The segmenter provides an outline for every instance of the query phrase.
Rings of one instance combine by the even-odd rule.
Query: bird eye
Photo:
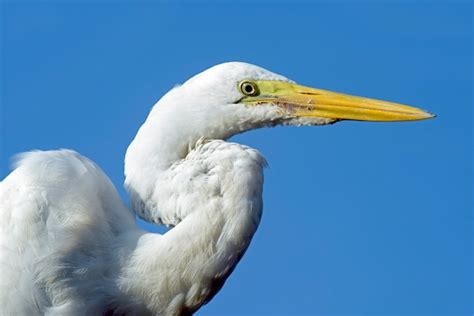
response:
[[[242,81],[239,86],[242,93],[248,96],[253,96],[257,95],[257,88],[255,84],[249,81]]]

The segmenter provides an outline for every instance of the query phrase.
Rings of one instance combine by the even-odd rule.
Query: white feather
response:
[[[127,151],[125,162],[126,186],[131,195],[135,211],[146,220],[175,227],[163,235],[147,233],[136,226],[132,212],[123,204],[109,179],[93,162],[70,150],[25,153],[15,163],[16,168],[0,185],[0,212],[2,216],[0,235],[0,303],[2,315],[100,315],[104,313],[139,315],[174,315],[194,312],[218,291],[247,248],[259,223],[262,209],[262,194],[264,159],[258,152],[245,146],[224,142],[227,137],[250,129],[284,123],[281,111],[269,105],[250,107],[235,103],[242,97],[237,88],[239,80],[248,79],[289,80],[259,67],[242,63],[226,63],[209,69],[168,92],[155,106]],[[294,121],[294,124],[316,124],[314,121]]]

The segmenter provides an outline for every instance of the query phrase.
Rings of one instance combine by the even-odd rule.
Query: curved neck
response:
[[[125,187],[131,195],[133,206],[136,212],[147,221],[151,217],[141,213],[144,204],[151,199],[158,180],[175,162],[185,158],[196,145],[199,139],[226,139],[241,132],[266,125],[273,125],[271,118],[273,114],[269,114],[265,106],[257,107],[251,110],[244,109],[242,105],[234,104],[207,106],[196,104],[191,105],[187,103],[176,105],[167,104],[167,94],[154,107],[127,150],[125,161]],[[263,123],[262,116],[269,116],[267,123]],[[170,91],[171,95],[175,94],[175,90]]]
[[[261,214],[264,159],[255,151],[246,147],[218,140],[210,141],[198,141],[203,138],[225,139],[235,134],[258,126],[253,121],[237,110],[228,110],[241,105],[229,105],[216,108],[211,107],[205,112],[197,106],[185,106],[177,110],[160,102],[150,114],[127,151],[125,162],[126,187],[131,196],[135,211],[146,221],[176,226],[164,235],[150,234],[142,235],[125,271],[124,280],[133,280],[126,291],[133,296],[142,298],[154,313],[171,314],[179,308],[191,312],[210,299],[220,288],[247,248],[258,226]],[[159,310],[164,306],[169,310]]]
[[[206,214],[191,214],[187,217],[177,226],[162,236],[154,234],[144,234],[138,242],[138,246],[130,257],[131,261],[121,270],[125,272],[119,279],[124,281],[124,286],[119,285],[128,297],[135,297],[144,303],[144,307],[153,314],[166,315],[176,315],[192,313],[211,299],[220,289],[246,250],[258,225],[260,217],[260,212],[248,212],[240,210],[229,215],[228,213],[212,214],[210,223]]]

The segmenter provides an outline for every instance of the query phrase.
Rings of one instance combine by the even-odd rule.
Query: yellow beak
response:
[[[287,111],[291,116],[298,117],[311,117],[328,118],[340,120],[383,121],[404,121],[428,119],[436,116],[417,108],[401,104],[333,92],[299,85],[288,82],[265,80],[250,81],[255,86],[256,90],[253,95],[244,97],[241,102],[248,104],[273,104]]]

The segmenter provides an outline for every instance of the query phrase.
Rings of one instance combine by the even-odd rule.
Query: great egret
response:
[[[212,67],[171,90],[155,105],[127,151],[125,159],[125,186],[131,196],[134,211],[145,220],[175,227],[163,235],[145,232],[135,224],[134,213],[123,204],[111,182],[96,164],[72,150],[38,151],[21,154],[17,159],[13,171],[0,183],[1,241],[0,309],[3,315],[129,315],[181,315],[195,312],[218,292],[246,250],[259,223],[261,215],[264,159],[258,151],[242,145],[224,141],[231,136],[255,128],[278,125],[323,125],[342,120],[391,121],[417,120],[431,118],[431,114],[409,106],[341,94],[298,85],[284,77],[250,64],[231,62]]]

